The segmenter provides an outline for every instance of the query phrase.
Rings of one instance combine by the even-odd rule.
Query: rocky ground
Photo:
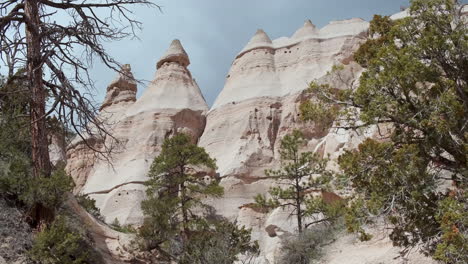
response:
[[[20,210],[10,204],[2,198],[0,198],[0,264],[28,264],[33,262],[28,260],[27,251],[31,248],[33,240],[33,234],[31,229],[28,224],[24,220],[24,215]]]

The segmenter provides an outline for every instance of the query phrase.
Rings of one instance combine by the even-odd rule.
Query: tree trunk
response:
[[[182,211],[183,221],[183,231],[184,233],[188,238],[189,232],[188,222],[189,222],[187,209],[185,208],[186,204],[186,190],[184,184],[181,184],[181,197],[182,195],[181,202]]]
[[[51,172],[50,159],[48,149],[48,141],[46,129],[45,107],[46,101],[46,93],[42,81],[43,74],[42,67],[41,42],[41,38],[39,30],[40,24],[40,3],[36,0],[27,0],[25,3],[25,15],[28,21],[26,28],[27,56],[27,73],[29,82],[30,100],[31,143],[32,149],[33,177],[49,177]],[[32,216],[36,225],[41,225],[52,220],[54,211],[52,208],[47,208],[38,202],[33,208]]]
[[[186,191],[184,175],[185,173],[185,166],[181,166],[180,171],[181,169],[180,175],[183,180],[184,178],[184,181],[180,184],[181,206],[182,209],[183,233],[185,237],[185,239],[188,239],[189,235],[189,231],[188,222],[189,222],[187,209],[185,208],[186,204]]]
[[[302,233],[302,218],[301,201],[301,197],[300,199],[301,191],[300,184],[298,179],[296,176],[296,182],[295,186],[296,190],[296,208],[297,214],[298,232],[299,234]]]

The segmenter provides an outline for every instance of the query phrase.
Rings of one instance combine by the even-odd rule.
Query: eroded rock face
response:
[[[187,68],[189,60],[179,41],[175,40],[161,60],[159,60],[155,77],[141,98],[134,100],[136,85],[134,80],[127,78],[132,76],[129,66],[123,70],[128,70],[125,75],[121,75],[108,87],[108,94],[102,107],[101,118],[105,121],[105,125],[115,138],[88,138],[87,143],[97,149],[103,149],[104,145],[113,148],[109,160],[102,159],[90,150],[83,140],[76,139],[69,147],[67,152],[68,160],[67,168],[77,184],[75,191],[89,195],[96,200],[99,207],[107,222],[111,222],[116,218],[123,224],[138,224],[143,220],[140,205],[145,196],[145,189],[142,184],[147,180],[147,174],[152,161],[159,153],[163,140],[177,132],[184,132],[190,134],[196,141],[201,135],[205,126],[205,114],[208,108],[198,86]],[[128,100],[121,100],[119,94],[126,94]],[[117,90],[117,96],[113,96]]]
[[[366,33],[369,23],[359,19],[353,19],[344,21],[333,22],[318,31],[309,20],[290,38],[284,37],[271,41],[263,30],[258,30],[248,44],[236,57],[228,74],[225,86],[213,105],[212,109],[231,103],[236,103],[247,99],[265,96],[280,97],[290,94],[300,92],[306,88],[309,82],[325,75],[336,64],[347,63],[351,62],[352,54],[366,38]]]
[[[96,158],[81,140],[77,140],[69,146],[67,168],[77,183],[76,192],[91,194],[108,223],[117,218],[122,224],[139,224],[143,219],[140,208],[140,202],[145,196],[143,183],[146,179],[150,164],[159,153],[162,141],[177,132],[186,132],[217,161],[218,170],[225,193],[224,198],[206,201],[216,209],[217,213],[252,229],[252,238],[259,241],[261,252],[258,263],[274,263],[281,247],[281,241],[295,232],[296,223],[286,210],[277,209],[268,214],[252,209],[253,197],[260,193],[266,193],[276,182],[265,176],[264,170],[279,167],[279,152],[280,140],[295,129],[300,129],[307,139],[306,149],[331,158],[330,169],[336,168],[334,161],[344,150],[356,148],[366,137],[377,137],[375,127],[356,132],[341,130],[335,130],[302,121],[300,117],[299,104],[311,98],[304,91],[310,82],[329,83],[339,89],[353,89],[363,69],[353,61],[353,53],[367,38],[368,23],[360,19],[333,22],[321,29],[316,28],[309,20],[289,38],[283,37],[272,41],[263,30],[258,30],[246,46],[236,57],[228,74],[224,88],[209,111],[201,92],[187,68],[190,62],[179,41],[174,41],[166,53],[158,62],[155,78],[138,100],[134,100],[133,80],[127,78],[132,73],[121,76],[108,87],[108,94],[102,108],[101,117],[107,121],[109,129],[117,140],[93,138],[87,142],[97,148],[107,145],[115,145],[112,167],[105,161]],[[395,251],[388,242],[375,244],[386,258]],[[327,75],[334,65],[344,64],[344,69],[335,74]],[[351,245],[346,241],[329,250],[333,253]],[[337,263],[347,256],[340,255],[335,258],[329,255],[330,262]],[[369,261],[377,260],[380,256],[370,256]]]
[[[53,166],[55,166],[59,164],[59,163],[66,162],[66,142],[64,134],[60,132],[54,131],[52,131],[49,136],[49,143],[48,148],[49,150],[50,160]]]
[[[129,64],[124,64],[117,78],[107,87],[107,91],[106,96],[102,104],[100,109],[101,111],[108,107],[114,106],[119,104],[132,103],[136,101],[137,84],[131,72],[131,68]]]
[[[309,99],[303,92],[311,81],[327,82],[341,89],[349,89],[356,85],[356,81],[362,71],[361,67],[352,61],[352,54],[366,38],[368,23],[359,19],[343,21],[333,22],[321,29],[317,29],[309,20],[289,38],[282,38],[271,41],[264,31],[258,30],[248,44],[236,57],[228,74],[225,86],[207,116],[207,125],[199,142],[212,156],[217,158],[218,170],[222,178],[221,184],[225,189],[224,197],[211,202],[220,214],[247,226],[253,229],[253,237],[259,241],[263,258],[272,262],[278,253],[282,235],[271,236],[264,228],[274,225],[283,233],[293,233],[296,225],[293,219],[288,218],[289,213],[279,209],[269,214],[262,214],[246,207],[257,193],[266,193],[275,182],[265,176],[264,170],[279,166],[279,148],[281,139],[295,129],[301,129],[308,140],[307,150],[337,157],[343,149],[355,147],[365,136],[346,131],[331,131],[327,128],[303,122],[300,117],[299,104]],[[345,65],[339,76],[327,75],[334,65]]]

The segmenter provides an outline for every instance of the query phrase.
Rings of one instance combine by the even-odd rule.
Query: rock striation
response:
[[[118,78],[109,85],[106,99],[102,107],[100,118],[104,120],[106,128],[112,132],[113,138],[92,138],[85,141],[78,138],[68,147],[67,156],[67,169],[76,182],[76,193],[89,194],[96,202],[107,222],[111,222],[116,218],[123,224],[139,224],[142,220],[140,204],[145,195],[145,189],[142,183],[147,180],[147,173],[153,160],[158,154],[164,139],[178,132],[185,132],[191,134],[196,141],[201,135],[205,126],[205,117],[208,107],[196,83],[187,67],[189,63],[189,59],[179,40],[174,40],[166,53],[157,63],[157,71],[153,80],[140,99],[135,100],[136,84],[132,77],[129,66],[125,66]],[[113,148],[108,160],[96,155],[88,148],[87,144],[91,144],[95,149],[103,149],[103,145]]]

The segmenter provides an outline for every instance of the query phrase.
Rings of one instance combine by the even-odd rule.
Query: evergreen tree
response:
[[[6,78],[0,75],[0,127],[2,128],[0,131],[0,160],[9,161],[15,156],[21,155],[25,157],[30,156],[31,151],[29,135],[29,105],[27,91],[27,83],[25,79],[25,72],[22,70],[16,73],[12,78]]]
[[[271,198],[267,199],[265,195],[257,195],[255,199],[257,206],[264,208],[275,208],[279,207],[286,208],[293,208],[291,214],[296,217],[298,233],[302,233],[304,229],[313,224],[331,220],[333,214],[329,214],[323,219],[310,222],[306,222],[305,220],[319,213],[332,212],[322,200],[323,199],[313,197],[313,192],[320,193],[325,188],[331,180],[332,176],[330,171],[326,170],[327,159],[321,159],[318,155],[311,152],[301,152],[300,149],[305,143],[302,133],[296,129],[292,134],[286,136],[282,139],[279,152],[281,157],[282,167],[278,170],[265,170],[267,176],[277,179],[279,186],[271,188],[269,192]]]
[[[225,227],[220,220],[212,216],[212,208],[202,201],[206,198],[220,198],[223,194],[223,189],[216,179],[206,179],[205,174],[199,172],[201,168],[216,169],[215,161],[206,153],[204,149],[193,144],[189,135],[183,134],[178,134],[164,141],[160,155],[156,157],[149,171],[150,180],[146,183],[148,199],[142,202],[142,209],[145,215],[143,226],[139,229],[139,236],[145,250],[151,250],[156,249],[168,259],[176,260],[180,263],[196,263],[190,261],[195,257],[199,259],[206,257],[203,252],[209,252],[208,248],[199,245],[211,246],[217,246],[213,243],[220,234],[220,225]],[[238,254],[251,250],[255,250],[256,245],[250,243],[250,231],[246,233],[246,228],[239,229],[234,224],[227,233],[224,227],[221,235],[231,239],[229,245],[230,251],[225,252],[225,259],[232,259],[232,262],[217,262],[220,263],[232,263]]]
[[[0,129],[0,196],[14,200],[26,206],[30,214],[35,210],[35,204],[39,202],[45,206],[55,209],[61,205],[65,198],[64,194],[73,188],[73,181],[65,172],[63,166],[59,166],[53,171],[49,177],[33,177],[31,156],[30,123],[29,113],[30,111],[26,77],[25,72],[20,70],[12,77],[5,79],[0,79],[0,125],[2,129]],[[48,117],[46,125],[55,124],[57,132],[61,123]],[[30,224],[35,224],[34,221]]]
[[[381,215],[390,222],[392,229],[391,238],[395,245],[408,248],[423,244],[423,251],[446,263],[468,263],[468,204],[467,200],[468,152],[468,31],[466,18],[462,17],[458,1],[446,0],[413,0],[411,5],[409,17],[394,21],[387,17],[375,16],[370,28],[371,38],[355,54],[356,61],[367,67],[356,90],[339,91],[327,85],[312,84],[310,91],[317,95],[321,108],[328,107],[335,116],[346,121],[336,124],[348,130],[375,125],[384,130],[384,140],[379,141],[368,139],[355,150],[349,151],[339,158],[339,163],[350,186],[356,190],[356,198],[350,205],[347,220],[349,231],[359,231],[364,239],[369,238],[360,226]],[[304,118],[314,120],[326,111],[304,111]],[[314,103],[309,103],[308,110],[318,109]],[[443,188],[448,181],[453,186]]]

